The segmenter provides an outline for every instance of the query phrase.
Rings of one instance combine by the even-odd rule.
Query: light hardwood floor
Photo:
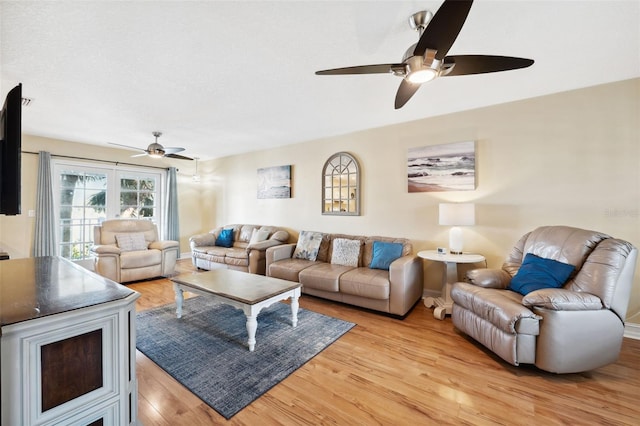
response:
[[[356,327],[228,421],[221,416],[139,352],[137,356],[139,395],[139,419],[144,426],[165,425],[210,425],[214,424],[255,425],[283,424],[288,425],[336,424],[341,425],[404,425],[417,424],[526,425],[585,424],[640,425],[640,340],[624,339],[621,356],[617,363],[583,374],[555,375],[528,366],[512,367],[454,329],[449,316],[443,322],[433,318],[432,311],[419,303],[403,321],[317,298],[303,295],[300,300],[300,307],[356,323]],[[169,279],[133,283],[129,287],[141,293],[136,309],[143,310],[174,302],[174,293]],[[180,260],[178,267],[179,272],[193,271],[189,260]],[[598,344],[598,336],[593,336],[593,343]]]

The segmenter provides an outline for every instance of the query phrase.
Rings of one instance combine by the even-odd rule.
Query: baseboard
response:
[[[178,259],[190,259],[191,257],[191,252],[186,252],[184,253],[180,253],[180,258]]]
[[[625,325],[624,336],[625,337],[633,339],[640,340],[640,324],[627,322]]]

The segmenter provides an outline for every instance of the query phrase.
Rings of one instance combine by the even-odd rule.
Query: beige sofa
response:
[[[512,250],[501,269],[478,269],[467,272],[467,282],[454,283],[451,292],[453,302],[452,319],[455,326],[513,365],[534,364],[541,369],[556,373],[572,373],[590,370],[617,361],[624,333],[624,324],[637,258],[637,249],[629,243],[598,232],[563,226],[539,227],[522,237]],[[557,267],[556,262],[574,267],[554,283],[547,273]],[[517,293],[519,282],[524,284]]]
[[[94,271],[103,276],[119,283],[129,282],[162,276],[171,276],[174,272],[176,261],[179,256],[179,245],[178,241],[167,240],[163,241],[158,240],[157,226],[149,220],[127,219],[105,220],[101,225],[94,227],[94,244],[90,250],[94,257]]]
[[[220,266],[255,274],[265,275],[265,252],[267,248],[283,244],[288,241],[289,234],[285,229],[277,227],[246,224],[234,224],[217,228],[207,233],[195,235],[189,239],[193,265],[200,269],[210,270]],[[223,229],[233,229],[233,236],[232,247],[226,247],[216,246],[216,241]],[[262,232],[266,239],[252,243],[251,240],[254,230]]]
[[[422,296],[423,290],[423,268],[421,259],[412,254],[412,245],[408,240],[397,238],[356,236],[339,234],[323,234],[316,260],[292,258],[297,244],[288,244],[268,249],[266,253],[266,271],[268,276],[294,281],[301,283],[303,293],[378,311],[401,317],[406,315],[409,311]],[[399,243],[403,246],[401,256],[390,264],[389,270],[372,269],[370,267],[374,241]],[[357,266],[347,266],[331,263],[333,255],[334,243],[337,239],[358,240],[361,246]]]

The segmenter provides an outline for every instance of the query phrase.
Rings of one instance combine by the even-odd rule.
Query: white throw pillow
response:
[[[359,259],[361,244],[362,244],[360,240],[356,240],[337,238],[333,241],[333,247],[332,251],[331,264],[357,267]]]
[[[123,251],[129,251],[146,250],[148,246],[143,233],[125,233],[121,234],[116,234],[115,236],[116,242],[119,248]]]
[[[269,235],[269,232],[265,230],[254,228],[252,232],[252,233],[249,244],[255,244],[255,243],[267,240]]]

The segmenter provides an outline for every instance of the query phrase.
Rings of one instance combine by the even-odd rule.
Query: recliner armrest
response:
[[[600,298],[590,293],[573,291],[564,289],[549,288],[534,291],[526,295],[522,300],[523,305],[529,307],[539,307],[551,310],[563,311],[601,310],[604,307]]]
[[[175,248],[179,247],[179,243],[178,241],[170,240],[162,240],[160,241],[155,241],[150,243],[149,245],[149,249],[165,250],[166,249],[171,248]]]
[[[506,289],[512,278],[510,274],[501,269],[481,268],[483,269],[475,269],[467,271],[465,277],[465,281],[476,286],[486,288]]]
[[[95,245],[90,248],[90,251],[94,253],[99,256],[102,255],[108,254],[119,255],[121,254],[121,249],[115,245],[108,245],[104,244],[106,245]]]

